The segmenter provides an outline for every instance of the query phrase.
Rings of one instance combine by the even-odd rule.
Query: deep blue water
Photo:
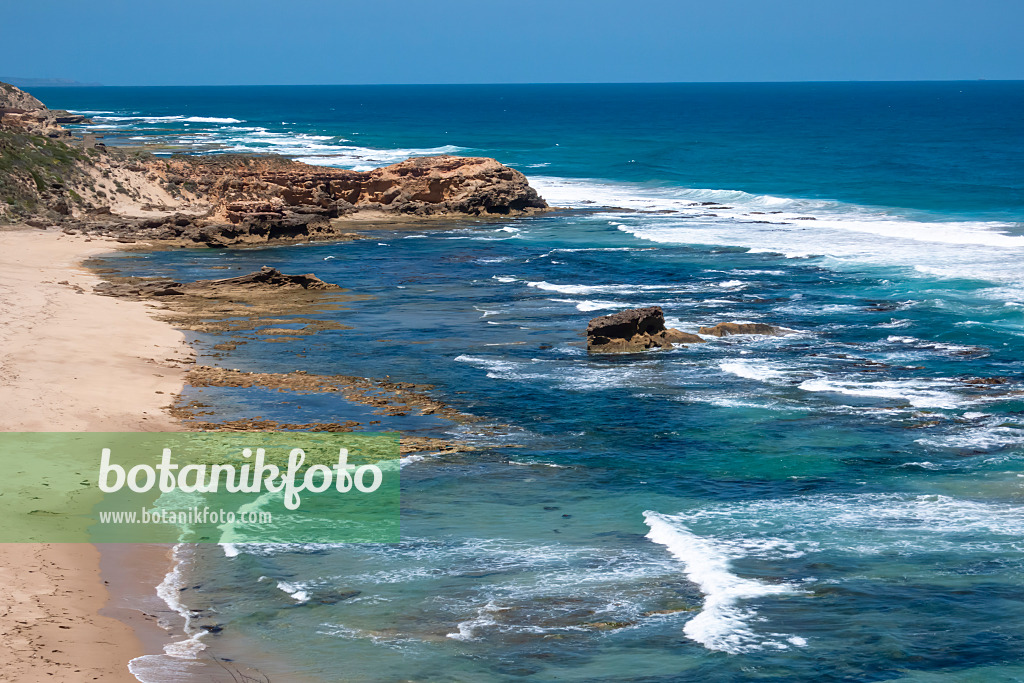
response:
[[[195,279],[265,266],[315,274],[369,297],[330,315],[352,328],[274,344],[254,333],[225,357],[212,354],[223,335],[200,335],[201,361],[254,370],[361,374],[434,384],[439,398],[486,419],[487,432],[414,417],[382,418],[381,428],[521,445],[418,460],[403,467],[403,544],[304,548],[183,549],[184,563],[204,587],[185,598],[190,607],[215,608],[226,630],[200,638],[213,652],[257,665],[275,680],[1024,681],[1024,511],[1021,507],[1024,445],[1024,242],[1023,83],[966,83],[125,89],[39,91],[48,105],[95,112],[113,141],[156,140],[204,153],[266,149],[319,163],[360,168],[439,151],[492,156],[520,168],[561,212],[503,222],[463,221],[420,234],[382,230],[367,241],[246,250],[160,252],[109,259],[133,273]],[[667,352],[588,357],[581,335],[589,318],[628,306],[662,305],[671,325],[687,331],[722,321],[763,321],[799,331],[787,337],[730,337]],[[247,415],[309,423],[357,418],[366,413],[331,397],[193,390],[186,396],[215,403],[225,419]]]
[[[329,145],[377,150],[426,149],[455,145],[520,167],[544,169],[534,174],[778,194],[1019,220],[1024,203],[1022,112],[1024,108],[1024,82],[976,82],[747,84],[241,87],[38,89],[37,94],[52,107],[104,112],[114,116],[233,118],[244,121],[227,133],[202,122],[160,121],[141,128],[172,128],[192,134],[214,131],[213,141],[231,140],[229,147],[253,148],[281,146],[331,154],[310,140],[259,141],[258,129],[301,136],[330,136]]]

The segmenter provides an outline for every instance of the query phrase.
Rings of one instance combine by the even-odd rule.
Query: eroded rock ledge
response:
[[[387,219],[399,217],[522,215],[548,208],[521,173],[489,158],[443,156],[418,158],[366,172],[318,167],[274,157],[226,155],[214,157],[176,157],[137,164],[147,181],[169,195],[164,201],[177,211],[134,220],[110,220],[105,217],[79,227],[82,232],[123,238],[168,241],[187,245],[226,246],[287,241],[302,241],[358,238],[347,219]]]
[[[179,245],[221,247],[278,242],[357,239],[361,236],[352,232],[353,220],[383,220],[445,216],[507,216],[524,215],[549,208],[521,173],[489,158],[443,156],[415,158],[394,165],[365,172],[317,167],[274,157],[229,155],[213,157],[173,157],[169,159],[138,160],[126,170],[135,175],[119,181],[122,188],[134,187],[139,197],[163,193],[161,205],[145,204],[142,211],[153,215],[127,219],[102,209],[85,213],[70,231],[121,239],[168,242]]]
[[[322,280],[311,273],[290,275],[271,267],[264,266],[258,271],[237,277],[214,280],[203,280],[187,283],[181,283],[168,279],[139,279],[135,281],[123,282],[104,281],[95,286],[94,291],[100,294],[119,297],[157,297],[193,295],[200,296],[230,289],[268,289],[341,290],[340,286]]]
[[[185,379],[192,387],[263,388],[302,394],[336,392],[348,401],[373,407],[375,413],[388,416],[433,415],[461,424],[478,422],[479,418],[459,411],[427,395],[433,386],[345,375],[316,375],[301,371],[286,373],[256,373],[209,366],[198,366],[189,370]],[[271,431],[292,430],[322,432],[348,432],[365,430],[367,426],[355,421],[323,423],[284,423],[259,417],[226,421],[208,421],[201,419],[210,414],[205,404],[194,403],[175,407],[171,412],[193,430],[212,431]],[[402,436],[400,447],[402,455],[419,452],[437,452],[447,454],[475,451],[482,446],[453,439],[417,436]],[[514,447],[510,444],[490,444],[487,448]]]

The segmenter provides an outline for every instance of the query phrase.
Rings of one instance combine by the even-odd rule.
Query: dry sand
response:
[[[175,429],[175,422],[160,407],[168,405],[183,386],[180,365],[191,357],[183,333],[148,316],[146,304],[90,294],[99,279],[77,265],[88,256],[110,251],[112,242],[91,241],[55,232],[27,231],[0,231],[0,429],[7,431],[159,431]]]
[[[8,230],[0,232],[0,431],[153,431],[177,429],[175,421],[163,410],[183,387],[183,366],[192,356],[182,333],[148,315],[147,304],[94,295],[90,291],[98,279],[80,266],[83,258],[111,250],[117,245],[97,240],[90,242],[54,231]],[[133,630],[122,622],[99,614],[109,597],[100,576],[98,550],[90,544],[0,544],[0,680],[24,683],[43,681],[136,681],[127,670],[128,661],[144,652]]]

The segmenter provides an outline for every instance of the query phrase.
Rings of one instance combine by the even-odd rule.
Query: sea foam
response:
[[[735,654],[764,648],[787,649],[789,644],[802,645],[806,643],[804,639],[790,635],[758,633],[751,625],[758,614],[753,608],[741,605],[743,601],[783,594],[793,594],[802,592],[795,586],[787,583],[771,584],[738,576],[730,570],[730,554],[712,540],[695,535],[678,519],[648,510],[643,516],[650,529],[647,538],[666,547],[673,556],[683,563],[686,577],[698,586],[705,595],[703,610],[686,624],[683,630],[688,637],[709,649]]]
[[[205,669],[199,660],[206,647],[203,638],[208,631],[193,627],[193,613],[184,603],[181,598],[182,591],[188,586],[185,575],[191,560],[192,549],[185,544],[177,544],[172,550],[173,566],[156,589],[157,594],[171,610],[179,615],[184,622],[185,639],[172,641],[164,645],[164,654],[146,655],[131,660],[128,665],[129,671],[143,683],[169,683],[182,680],[182,676],[191,672],[199,674]]]
[[[648,186],[643,184],[551,177],[531,177],[531,183],[552,205],[602,211],[613,217],[612,225],[619,230],[655,243],[745,247],[752,253],[773,254],[788,258],[827,258],[829,267],[846,268],[870,265],[900,266],[910,277],[985,279],[1002,283],[1020,283],[1019,261],[1024,257],[1024,238],[1019,225],[1004,222],[917,220],[878,208],[833,201],[758,195],[740,191]],[[1003,292],[992,296],[1011,299]]]
[[[145,116],[139,115],[117,116],[106,115],[102,116],[95,116],[93,120],[97,121],[118,122],[134,122],[150,124],[157,123],[171,123],[176,122],[199,123],[232,124],[243,123],[244,121],[238,119],[227,117],[214,117],[175,115],[165,116]]]
[[[939,380],[932,381],[920,380],[894,380],[871,382],[818,378],[806,380],[799,385],[800,389],[810,392],[818,392],[835,393],[858,397],[877,398],[904,401],[917,408],[929,408],[952,409],[964,404],[967,399],[940,388],[947,384]]]

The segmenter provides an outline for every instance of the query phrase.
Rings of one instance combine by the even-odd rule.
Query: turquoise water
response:
[[[486,431],[413,416],[382,418],[381,428],[521,445],[411,461],[403,469],[403,543],[396,546],[214,547],[181,550],[191,589],[181,593],[188,608],[211,609],[224,631],[195,638],[190,645],[257,666],[275,680],[1024,681],[1024,509],[1022,505],[1024,310],[1023,83],[982,83],[314,88],[103,89],[38,93],[49,105],[96,112],[111,140],[156,139],[203,153],[268,149],[318,163],[360,168],[439,151],[492,156],[519,167],[561,212],[501,222],[464,221],[421,234],[383,230],[364,241],[249,250],[168,252],[111,259],[134,272],[191,279],[270,266],[315,274],[372,297],[331,315],[350,327],[288,343],[260,343],[258,334],[223,358],[212,355],[218,334],[196,339],[204,361],[253,370],[360,374],[431,383],[444,401],[484,418]],[[799,331],[785,338],[731,337],[672,351],[608,357],[587,356],[581,334],[591,316],[654,303],[685,332],[722,321],[763,321]],[[189,397],[214,401],[225,419],[244,416],[314,423],[366,416],[333,397],[193,390]]]

